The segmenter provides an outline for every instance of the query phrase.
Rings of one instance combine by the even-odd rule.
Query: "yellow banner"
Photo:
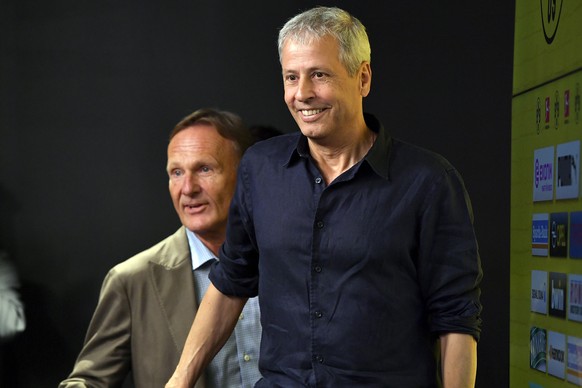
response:
[[[581,68],[582,64],[582,0],[517,0],[516,9],[513,95],[518,94]]]
[[[512,102],[511,189],[510,242],[510,387],[542,388],[582,386],[582,189],[581,180],[582,118],[581,104],[582,82],[582,0],[516,0],[514,66],[514,96]]]

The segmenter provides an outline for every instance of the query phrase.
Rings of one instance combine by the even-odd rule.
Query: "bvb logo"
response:
[[[540,0],[540,4],[541,18],[543,30],[545,38],[547,44],[552,44],[553,41],[556,35],[560,19],[562,8],[563,0]]]

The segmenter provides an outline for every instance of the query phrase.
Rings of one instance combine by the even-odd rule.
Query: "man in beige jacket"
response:
[[[121,387],[130,374],[136,387],[162,387],[171,375],[177,364],[200,300],[207,287],[207,273],[224,239],[228,209],[234,190],[238,164],[243,153],[253,140],[239,117],[229,112],[206,109],[201,109],[184,118],[172,131],[168,148],[169,191],[183,226],[175,233],[152,247],[117,265],[109,271],[103,283],[98,304],[87,333],[84,346],[69,377],[60,384],[59,388],[82,387]],[[251,387],[260,377],[257,367],[260,337],[258,305],[256,298],[248,304],[224,353],[219,355],[219,360],[208,368],[196,387]]]

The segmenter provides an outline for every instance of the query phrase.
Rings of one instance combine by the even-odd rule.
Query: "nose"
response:
[[[185,177],[184,178],[181,191],[184,195],[190,196],[199,192],[200,192],[200,185],[197,178],[196,178],[195,174],[187,173]]]
[[[296,91],[295,96],[296,100],[301,101],[306,101],[314,97],[314,90],[312,80],[308,77],[302,77],[298,82]]]

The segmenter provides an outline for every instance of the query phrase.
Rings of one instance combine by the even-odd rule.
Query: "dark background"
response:
[[[210,0],[144,1],[0,0],[0,248],[8,251],[19,272],[28,322],[27,331],[12,341],[1,345],[0,387],[55,387],[70,371],[80,348],[107,269],[171,234],[179,225],[168,194],[165,170],[167,135],[175,123],[193,110],[207,106],[236,111],[250,124],[273,125],[286,132],[297,129],[285,106],[276,46],[277,29],[291,16],[315,5],[337,5],[355,14],[367,27],[372,47],[373,90],[365,102],[365,109],[376,114],[393,135],[441,153],[460,170],[472,199],[484,273],[482,292],[484,326],[479,349],[478,387],[508,387],[509,329],[509,179],[514,2],[410,1],[286,1],[252,2]]]

